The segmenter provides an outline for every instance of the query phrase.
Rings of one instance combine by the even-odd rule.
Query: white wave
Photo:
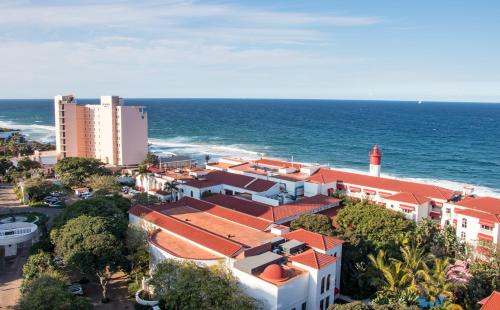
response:
[[[209,155],[215,157],[236,156],[240,157],[243,156],[249,158],[254,158],[258,157],[260,153],[249,149],[253,146],[236,144],[234,145],[220,145],[204,143],[198,143],[189,138],[183,137],[174,137],[176,138],[164,139],[160,139],[152,138],[148,140],[151,144],[150,148],[152,152],[160,154],[188,154],[194,156],[202,156]]]
[[[2,127],[21,130],[21,133],[32,139],[37,141],[49,143],[50,142],[55,143],[55,128],[54,126],[35,124],[23,124],[15,123],[11,121],[6,121],[0,120],[0,127]]]
[[[395,176],[387,173],[382,173],[381,176],[385,178],[388,178],[426,184],[434,185],[456,191],[462,191],[465,186],[473,187],[474,191],[473,193],[479,196],[487,196],[500,198],[500,189],[496,189],[484,186],[481,186],[467,183],[431,178],[416,178]],[[329,166],[332,168],[342,171],[366,175],[370,175],[368,169],[366,171],[349,168],[344,168]],[[310,165],[314,165],[318,163],[297,162],[299,164]],[[276,159],[289,161],[291,159],[281,158],[274,158]]]

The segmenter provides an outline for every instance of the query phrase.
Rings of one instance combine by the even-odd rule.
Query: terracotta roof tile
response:
[[[496,215],[472,209],[463,209],[455,208],[455,213],[464,215],[484,220],[490,221],[496,223],[500,223],[500,215]]]
[[[232,256],[238,253],[242,249],[242,245],[225,238],[189,224],[174,218],[140,205],[136,205],[130,209],[130,213],[156,225],[164,229],[194,242],[195,243],[207,248],[211,249],[216,252],[226,256]]]
[[[329,249],[333,248],[345,242],[335,237],[325,236],[318,233],[312,232],[302,229],[297,229],[282,236],[289,240],[297,240],[305,243],[309,245],[310,247],[325,251]]]
[[[482,304],[481,310],[496,310],[500,309],[500,292],[494,291],[493,291],[490,296],[489,296],[478,302],[481,306]]]
[[[228,208],[265,219],[269,221],[276,222],[291,217],[314,211],[326,205],[338,205],[341,201],[335,198],[322,195],[318,195],[301,199],[294,203],[274,207],[252,201],[250,201],[230,196],[220,195],[213,195],[205,199],[205,200],[219,205]]]
[[[216,194],[205,198],[205,200],[223,207],[264,219],[270,221],[275,222],[274,214],[272,211],[273,207],[262,203],[257,202],[226,195]]]
[[[466,199],[456,203],[456,205],[485,212],[492,214],[500,214],[500,199],[492,197],[478,197],[471,199]]]
[[[263,231],[267,229],[272,223],[272,222],[253,216],[240,212],[227,208],[205,201],[199,200],[189,197],[185,197],[180,200],[170,205],[172,207],[186,205],[196,209],[228,220],[239,224]]]
[[[193,179],[186,182],[185,184],[192,187],[199,188],[204,188],[224,184],[234,186],[234,187],[245,188],[249,186],[249,190],[257,192],[262,192],[267,190],[274,186],[276,183],[271,181],[263,180],[256,180],[255,178],[243,175],[228,172],[224,171],[214,171],[208,173],[199,179]],[[253,183],[258,183],[254,186],[252,186]]]
[[[318,270],[323,268],[335,262],[337,258],[332,256],[317,252],[311,249],[294,256],[290,256],[289,259],[293,262],[299,263],[313,268]]]
[[[406,192],[402,192],[386,197],[385,199],[402,202],[418,205],[420,205],[430,201],[430,199],[424,196],[418,194]]]
[[[382,177],[378,177],[356,173],[342,171],[323,168],[321,168],[309,178],[309,182],[324,183],[328,183],[342,181],[345,183],[352,184],[360,186],[397,192],[409,192],[433,199],[449,200],[454,195],[454,191],[444,188],[432,185],[413,182]]]

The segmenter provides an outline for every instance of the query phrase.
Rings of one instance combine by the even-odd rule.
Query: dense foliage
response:
[[[342,304],[338,304],[330,305],[328,309],[329,310],[418,310],[419,308],[415,306],[407,306],[399,304],[382,305],[364,304],[360,302],[352,302],[354,303]]]
[[[59,231],[66,222],[81,215],[96,216],[105,218],[110,221],[110,230],[118,237],[123,238],[128,224],[127,214],[126,213],[130,207],[130,201],[124,198],[117,196],[113,197],[98,197],[79,201],[63,209],[61,213],[54,219],[51,234],[52,240],[57,239]]]
[[[297,229],[301,228],[306,230],[315,232],[319,233],[323,235],[332,236],[334,233],[334,231],[331,220],[328,216],[320,214],[302,214],[299,218],[291,222],[291,229]]]
[[[71,294],[65,286],[64,278],[59,275],[52,273],[45,273],[29,283],[21,299],[20,306],[20,310],[31,310],[35,309],[40,310],[51,310],[55,309],[62,310],[85,310],[94,308],[85,298],[79,298]]]
[[[111,175],[111,171],[104,167],[104,163],[103,163],[97,159],[89,158],[72,157],[68,157],[58,161],[54,168],[55,172],[58,176],[63,184],[68,187],[83,186],[87,186],[87,181],[91,176],[98,175]]]
[[[40,202],[44,198],[50,194],[51,192],[60,190],[61,188],[60,186],[50,181],[39,178],[33,178],[28,180],[24,184],[24,192],[28,197],[29,201],[34,202]]]
[[[156,155],[152,153],[148,152],[147,156],[146,157],[143,161],[142,164],[149,164],[154,166],[158,166],[159,162],[159,157]]]
[[[162,301],[167,309],[223,309],[227,310],[234,309],[242,310],[249,309],[256,309],[258,305],[256,300],[244,294],[234,278],[230,273],[221,266],[214,266],[206,268],[197,265],[191,262],[181,262],[174,260],[168,259],[161,262],[156,266],[155,271],[149,283],[154,289],[156,297]]]
[[[92,191],[94,195],[100,196],[104,195],[115,194],[119,192],[121,187],[116,177],[109,175],[92,175],[87,181],[87,185]]]
[[[59,231],[58,238],[52,240],[56,247],[56,253],[62,256],[65,264],[74,268],[85,274],[89,274],[96,275],[99,279],[102,289],[102,296],[103,300],[107,300],[107,285],[112,274],[121,269],[125,262],[123,243],[113,232],[113,228],[110,220],[102,217],[83,215],[77,217],[69,220]]]

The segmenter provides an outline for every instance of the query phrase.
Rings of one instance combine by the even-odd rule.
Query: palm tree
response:
[[[426,259],[424,248],[413,246],[408,246],[400,249],[403,257],[403,266],[405,273],[404,277],[404,281],[408,283],[409,287],[412,291],[417,292],[418,290],[418,283],[422,280],[426,280],[430,278],[428,273],[429,269],[425,261]]]
[[[453,298],[453,294],[452,289],[453,283],[449,282],[447,276],[447,270],[449,263],[448,257],[444,259],[434,258],[434,265],[430,274],[428,278],[420,283],[421,295],[426,298],[430,305],[436,305],[438,306],[446,300],[450,300]]]
[[[385,253],[382,249],[377,253],[377,257],[375,257],[371,254],[368,256],[373,265],[376,269],[382,273],[383,277],[383,290],[388,291],[394,292],[405,288],[406,277],[405,271],[403,267],[403,263],[397,260],[392,260],[390,264],[386,264],[385,259]]]
[[[147,166],[148,165],[142,164],[138,166],[138,173],[140,177],[141,183],[143,185],[144,185],[144,178],[150,173]],[[143,186],[145,190],[147,191],[146,188],[146,186]]]
[[[171,182],[168,182],[164,185],[166,185],[167,192],[170,192],[173,198],[173,194],[178,192],[178,185],[175,180]],[[177,197],[175,197],[176,199],[174,200],[177,200]]]

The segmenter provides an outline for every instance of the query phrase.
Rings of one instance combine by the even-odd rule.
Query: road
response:
[[[0,309],[15,309],[19,299],[20,295],[19,289],[22,281],[22,268],[28,256],[29,248],[18,249],[18,254],[15,258],[6,260],[5,263],[4,268],[0,269]],[[39,208],[35,208],[29,207],[20,203],[13,192],[13,187],[9,185],[0,184],[0,214],[10,213],[12,209],[13,213],[24,212],[38,212],[47,215],[49,226],[55,216],[61,211],[59,209]]]

